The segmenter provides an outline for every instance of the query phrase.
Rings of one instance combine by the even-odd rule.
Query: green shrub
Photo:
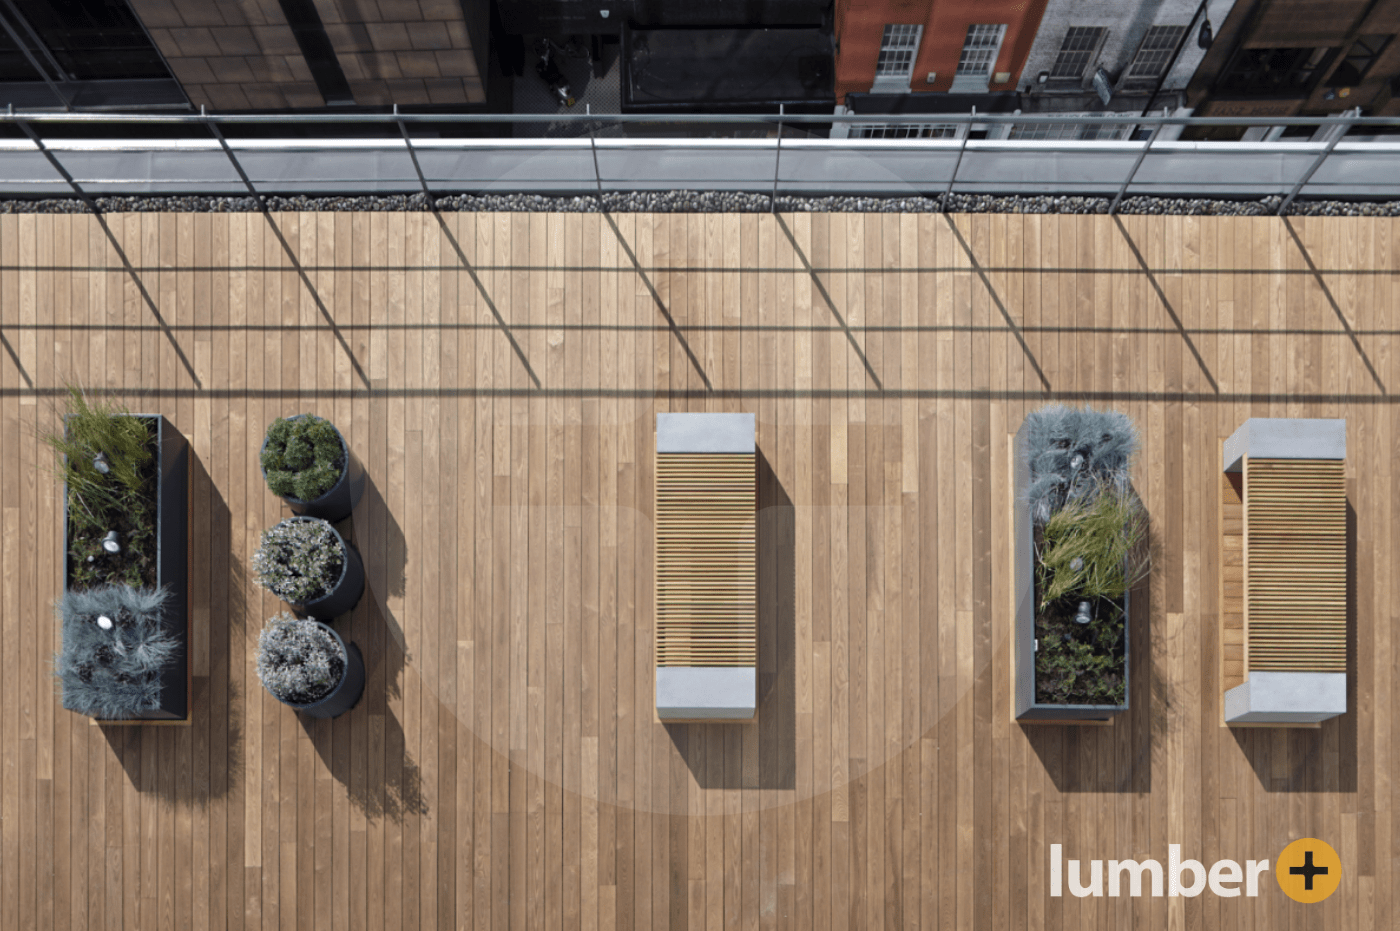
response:
[[[1039,564],[1042,609],[1064,597],[1096,598],[1118,601],[1147,573],[1147,515],[1141,503],[1131,492],[1122,491],[1106,480],[1084,498],[1072,501],[1053,513],[1044,527]]]
[[[287,612],[280,612],[260,631],[256,667],[260,681],[275,698],[294,704],[310,704],[328,695],[339,682],[344,673],[346,658],[344,650],[326,626],[313,620],[297,618]]]
[[[1087,626],[1074,621],[1077,599],[1069,599],[1055,605],[1036,619],[1036,631],[1039,647],[1035,657],[1036,702],[1048,704],[1068,704],[1123,705],[1126,697],[1126,677],[1123,632],[1123,611],[1119,605],[1101,600],[1092,602],[1094,618]]]
[[[313,414],[276,419],[268,428],[261,462],[269,489],[278,496],[295,498],[300,501],[313,501],[328,492],[340,478],[345,466],[340,436],[330,422]]]
[[[159,708],[161,697],[160,673],[176,656],[179,644],[162,623],[162,609],[169,595],[165,590],[137,589],[124,586],[104,586],[85,591],[66,591],[57,608],[62,624],[62,646],[55,658],[55,674],[61,683],[64,707],[79,713],[103,719],[126,719]],[[98,623],[101,616],[109,619],[112,625],[106,630]]]
[[[330,524],[322,519],[293,517],[285,519],[262,534],[260,546],[252,558],[252,566],[258,583],[281,599],[292,604],[305,604],[324,596],[338,580],[343,565],[344,557],[340,542]]]
[[[91,400],[77,386],[68,386],[62,433],[42,433],[42,438],[56,454],[55,476],[65,484],[68,515],[68,538],[72,588],[86,588],[110,582],[136,586],[155,584],[156,473],[153,454],[154,436],[150,421],[130,415],[128,410],[111,399]],[[100,542],[109,530],[119,532],[122,548],[119,554],[106,554]],[[101,452],[110,470],[104,475],[94,464]]]

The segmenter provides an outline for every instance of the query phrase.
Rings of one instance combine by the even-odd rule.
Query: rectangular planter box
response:
[[[1124,598],[1124,702],[1120,705],[1049,704],[1036,702],[1035,562],[1031,514],[1022,499],[1029,482],[1029,467],[1022,456],[1025,424],[1017,434],[1013,450],[1013,466],[1015,471],[1013,512],[1015,524],[1013,534],[1014,589],[1016,600],[1013,643],[1014,717],[1022,723],[1104,723],[1127,709],[1130,684],[1129,644],[1130,594]]]
[[[169,598],[164,609],[163,622],[179,644],[176,656],[162,673],[161,707],[139,716],[103,722],[114,724],[158,722],[188,723],[190,687],[188,655],[189,638],[187,580],[188,469],[188,442],[163,415],[132,414],[155,423],[157,472],[157,585],[169,590]],[[72,576],[69,561],[67,499],[65,488],[63,548],[65,587]]]

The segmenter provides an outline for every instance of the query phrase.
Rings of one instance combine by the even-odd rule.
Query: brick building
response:
[[[1016,89],[1047,0],[835,0],[834,30],[838,41],[835,87],[838,104],[850,93],[920,94],[941,92],[965,95],[1012,92]]]
[[[1138,0],[1049,0],[1021,78],[1023,112],[1077,114],[1127,113],[1164,110],[1181,115],[1189,113],[1184,91],[1204,56],[1202,27],[1213,15],[1217,23],[1228,15],[1236,0]],[[1082,138],[1108,138],[1125,135],[1132,129],[1069,124],[1060,127],[1020,124],[1011,135],[1017,138],[1056,136]],[[1212,48],[1207,29],[1205,46]]]

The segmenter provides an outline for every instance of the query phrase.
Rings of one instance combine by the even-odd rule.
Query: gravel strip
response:
[[[608,212],[759,213],[771,210],[767,193],[704,191],[604,193],[603,204]],[[1112,199],[1096,196],[952,194],[947,200],[950,213],[1064,214],[1107,214]],[[436,208],[442,211],[487,212],[600,212],[596,196],[553,196],[534,194],[458,194],[436,197]],[[1282,198],[1276,195],[1253,200],[1134,196],[1123,199],[1120,214],[1251,216],[1274,215]],[[780,212],[850,212],[869,213],[938,212],[939,197],[809,196],[781,195],[776,200]],[[124,196],[94,198],[103,213],[152,212],[250,212],[260,209],[255,199],[248,196]],[[266,197],[267,208],[276,211],[363,211],[390,212],[429,210],[429,200],[420,193],[409,195],[320,196]],[[1295,201],[1290,207],[1291,216],[1400,216],[1400,201]],[[86,206],[76,198],[0,200],[0,214],[37,213],[85,213]]]

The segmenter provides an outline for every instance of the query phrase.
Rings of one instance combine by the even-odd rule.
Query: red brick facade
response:
[[[1004,24],[1007,28],[992,73],[1010,73],[1007,81],[989,83],[989,92],[1015,90],[1048,0],[835,0],[835,29],[839,44],[836,60],[835,88],[838,104],[844,101],[845,94],[871,91],[885,24],[915,24],[924,26],[911,77],[911,92],[948,92],[951,87],[969,24]],[[932,85],[926,82],[930,71],[937,75]]]

